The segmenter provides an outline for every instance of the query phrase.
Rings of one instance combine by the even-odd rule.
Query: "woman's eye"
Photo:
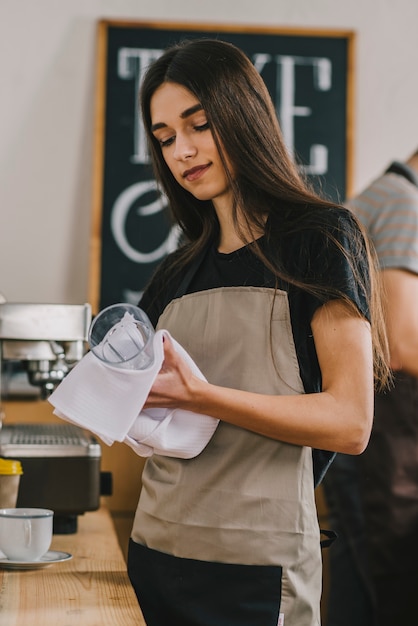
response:
[[[209,123],[207,122],[203,123],[205,124],[197,125],[195,126],[195,130],[199,132],[209,129]]]
[[[162,148],[166,147],[170,145],[174,142],[174,136],[172,136],[166,139],[160,139],[159,141],[160,145]]]
[[[176,137],[175,135],[170,135],[172,136],[166,137],[156,138],[161,148],[164,148],[172,145],[175,141]],[[193,126],[193,130],[197,132],[201,132],[205,131],[209,129],[209,122],[205,122],[201,124],[197,124]]]

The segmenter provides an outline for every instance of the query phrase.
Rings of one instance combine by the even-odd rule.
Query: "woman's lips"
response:
[[[188,181],[192,181],[196,180],[202,176],[207,170],[210,166],[210,164],[205,164],[207,165],[202,165],[191,168],[185,171],[182,176]]]

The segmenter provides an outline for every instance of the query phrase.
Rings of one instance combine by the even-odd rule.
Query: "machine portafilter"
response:
[[[41,397],[46,399],[75,363],[81,360],[86,350],[86,344],[91,318],[91,308],[89,304],[77,305],[20,303],[0,302],[0,377],[3,361],[19,361],[26,366],[29,382],[40,389]],[[0,395],[2,387],[0,378]]]

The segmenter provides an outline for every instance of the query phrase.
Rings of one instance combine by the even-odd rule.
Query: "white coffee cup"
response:
[[[39,561],[43,555],[47,552],[51,544],[53,531],[53,511],[48,509],[36,508],[8,508],[0,509],[0,549],[10,561],[22,561],[26,562]]]

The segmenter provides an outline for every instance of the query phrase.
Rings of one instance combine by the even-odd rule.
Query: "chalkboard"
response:
[[[285,140],[300,166],[321,192],[336,200],[342,200],[349,194],[351,183],[351,163],[353,59],[354,33],[350,31],[318,31],[195,24],[155,23],[100,21],[98,26],[95,153],[90,279],[90,301],[94,313],[115,302],[128,302],[136,304],[147,281],[158,263],[178,245],[178,230],[168,222],[163,199],[158,195],[150,166],[137,100],[138,89],[144,70],[169,45],[185,38],[215,37],[229,41],[242,49],[257,67],[272,96]]]

